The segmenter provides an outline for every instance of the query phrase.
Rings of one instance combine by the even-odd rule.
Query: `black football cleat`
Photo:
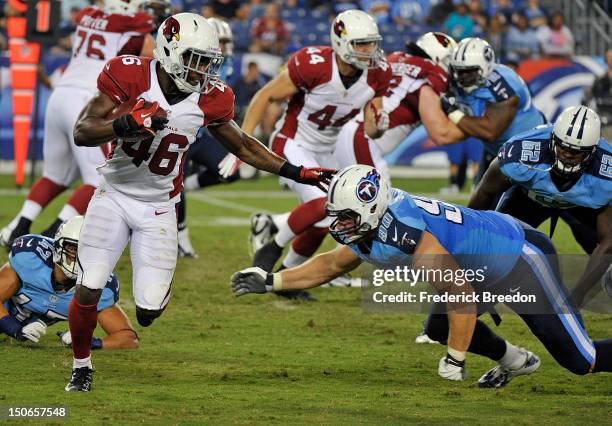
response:
[[[10,232],[10,228],[6,227],[2,229],[0,237],[0,241],[1,245],[6,247],[7,251],[10,250],[14,240],[22,236],[30,233],[30,229],[32,222],[28,219],[21,217],[18,222],[17,226]]]
[[[281,256],[283,251],[282,247],[278,246],[274,240],[272,240],[263,246],[255,253],[252,266],[261,268],[267,272],[271,272],[275,264]]]
[[[80,368],[73,368],[71,378],[69,383],[65,386],[65,391],[72,392],[90,392],[93,380],[93,369],[86,367],[82,367]]]
[[[527,350],[520,348],[519,350],[525,354],[526,358],[522,366],[514,370],[505,368],[499,365],[486,372],[479,380],[477,385],[481,388],[494,388],[496,389],[505,387],[514,377],[531,374],[539,368],[541,362],[538,356]]]
[[[279,296],[286,299],[295,301],[314,302],[318,301],[318,299],[311,295],[308,291],[302,290],[285,290],[274,293]]]
[[[41,233],[43,236],[54,239],[58,229],[63,223],[64,222],[60,219],[56,219],[48,228]]]

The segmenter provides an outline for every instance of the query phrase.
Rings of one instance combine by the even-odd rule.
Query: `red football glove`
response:
[[[322,168],[306,168],[300,165],[300,170],[299,179],[296,179],[297,182],[305,184],[314,185],[318,187],[325,192],[327,192],[329,184],[333,176],[337,171],[332,169]]]
[[[126,136],[145,133],[146,132],[154,136],[156,132],[164,129],[165,125],[168,121],[166,111],[162,108],[160,108],[158,102],[149,103],[143,99],[139,99],[130,112],[120,117],[113,121],[113,129],[118,136]]]

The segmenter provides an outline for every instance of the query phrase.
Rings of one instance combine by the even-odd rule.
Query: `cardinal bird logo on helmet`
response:
[[[178,21],[173,17],[169,17],[166,21],[164,25],[163,32],[164,37],[166,38],[167,42],[171,42],[172,40],[179,41],[180,39],[179,30],[180,32],[180,25]]]
[[[444,34],[437,32],[435,32],[434,35],[435,37],[442,46],[447,47],[450,45],[450,41],[448,37]]]
[[[337,20],[334,24],[334,32],[337,36],[342,38],[343,37],[347,35],[347,31],[344,22],[341,20]]]

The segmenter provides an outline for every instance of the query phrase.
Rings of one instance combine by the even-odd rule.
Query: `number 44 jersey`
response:
[[[234,115],[234,96],[231,88],[219,81],[213,82],[207,93],[192,93],[178,103],[169,104],[162,91],[157,76],[158,60],[133,56],[120,56],[109,61],[98,78],[98,89],[119,104],[131,100],[141,98],[150,102],[157,102],[167,113],[168,122],[163,130],[156,132],[155,136],[139,140],[135,142],[119,139],[113,143],[113,148],[105,164],[97,168],[104,180],[118,191],[138,200],[148,202],[177,201],[183,186],[183,169],[187,148],[195,141],[198,130],[203,126],[217,125],[231,121]]]
[[[287,67],[290,78],[300,91],[291,97],[285,113],[277,124],[276,137],[292,139],[313,151],[332,151],[335,144],[337,136],[342,126],[355,117],[370,100],[385,94],[392,76],[390,68],[386,61],[381,61],[377,67],[363,71],[347,89],[338,70],[338,64],[333,49],[327,46],[302,48],[289,59]]]

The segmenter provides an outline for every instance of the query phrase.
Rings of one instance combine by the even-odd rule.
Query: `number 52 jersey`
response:
[[[157,60],[149,58],[130,56],[120,56],[108,62],[98,78],[98,90],[111,98],[118,104],[131,100],[141,98],[150,102],[157,102],[168,114],[168,122],[163,130],[148,138],[134,142],[127,141],[120,138],[113,143],[113,148],[106,162],[97,169],[104,180],[116,190],[140,201],[153,202],[177,201],[183,186],[183,169],[187,148],[195,141],[198,130],[204,126],[223,124],[232,120],[234,116],[234,96],[231,88],[219,81],[214,82],[207,93],[193,93],[177,103],[169,104],[163,93],[158,80],[156,68],[160,66]]]

